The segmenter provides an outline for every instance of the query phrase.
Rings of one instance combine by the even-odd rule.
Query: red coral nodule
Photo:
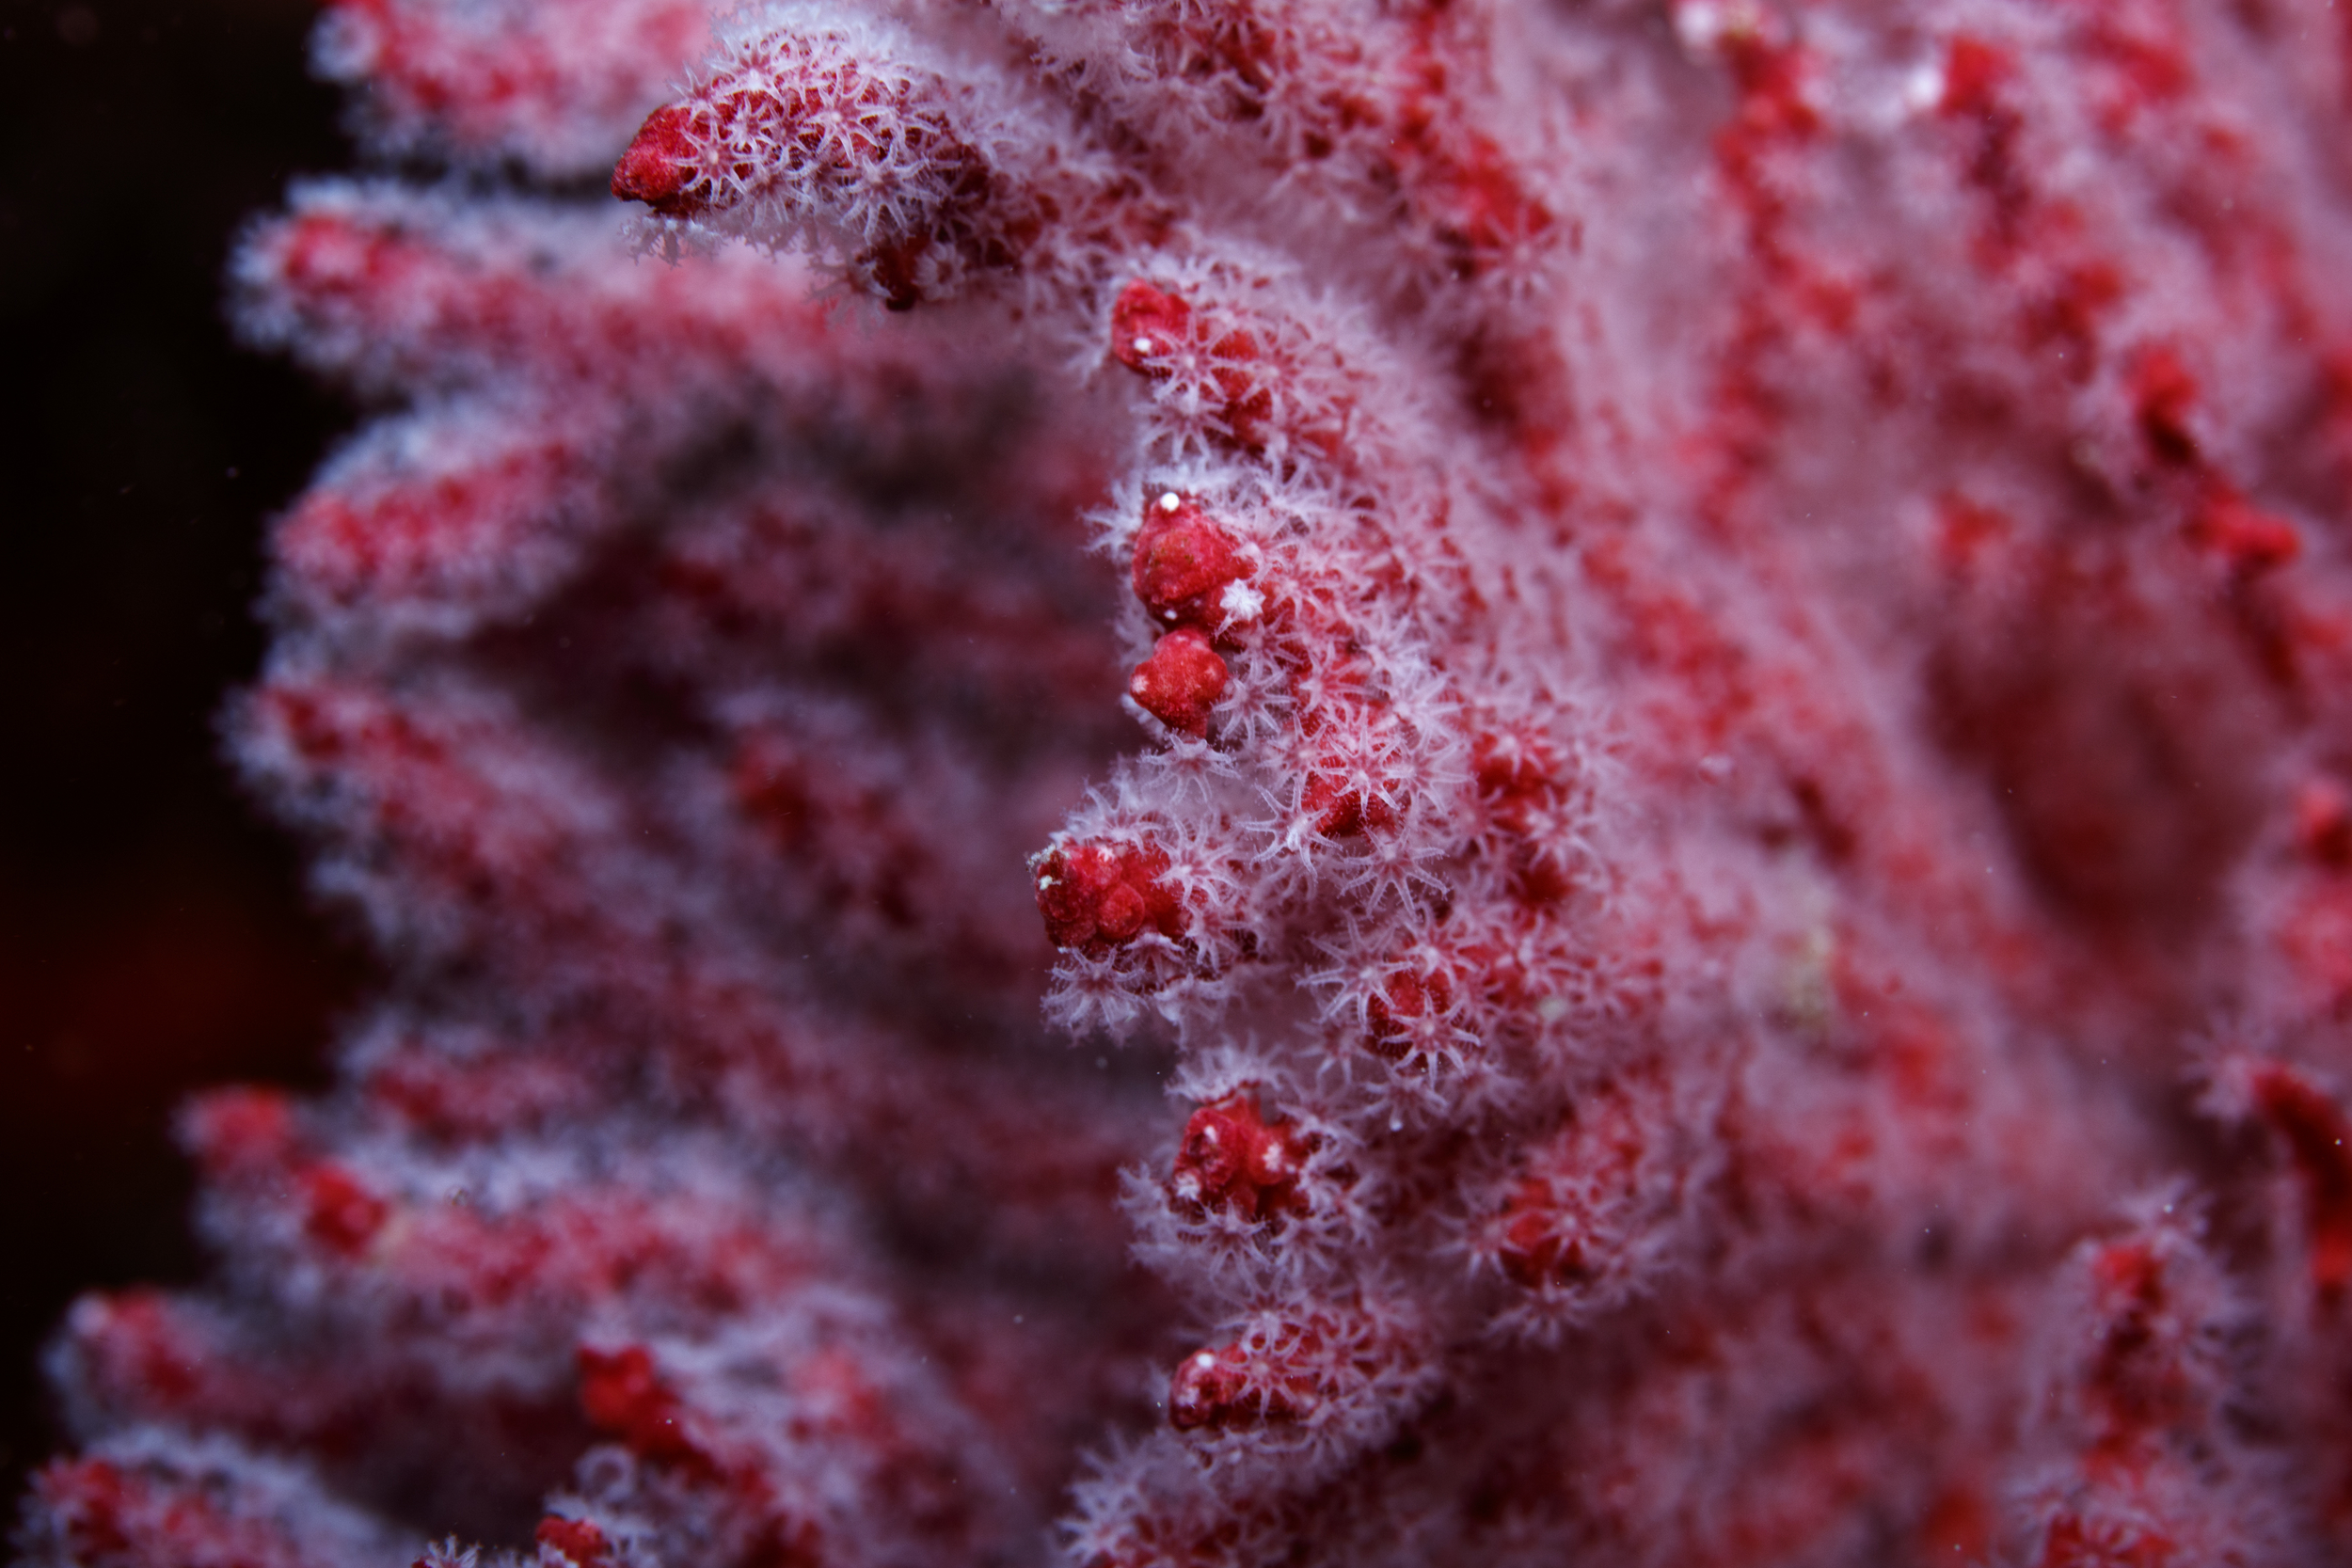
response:
[[[389,1212],[387,1205],[341,1164],[321,1164],[303,1173],[302,1185],[305,1204],[304,1229],[308,1238],[332,1252],[353,1258],[365,1251],[382,1228]]]
[[[1173,729],[1200,738],[1207,735],[1209,711],[1228,685],[1228,669],[1204,634],[1191,627],[1181,627],[1160,638],[1151,657],[1136,669],[1130,679],[1129,693],[1139,705]]]
[[[1351,772],[1326,767],[1309,774],[1302,788],[1300,815],[1310,821],[1317,833],[1332,839],[1392,828],[1397,816],[1395,803],[1381,790]]]
[[[2015,66],[2007,51],[1963,33],[1951,40],[1946,62],[1938,108],[1946,117],[1990,116],[1997,107],[1996,93],[2008,87]]]
[[[60,1520],[64,1541],[79,1561],[115,1560],[131,1551],[135,1544],[127,1516],[143,1498],[143,1489],[117,1466],[99,1460],[54,1465],[39,1478],[40,1494]]]
[[[1035,863],[1035,891],[1050,939],[1057,947],[1077,949],[1096,958],[1152,930],[1172,938],[1182,933],[1181,910],[1175,892],[1159,879],[1170,865],[1166,854],[1153,847],[1090,845],[1047,850]]]
[[[611,182],[611,193],[617,198],[641,202],[665,215],[689,216],[704,204],[686,193],[696,177],[698,151],[690,131],[692,112],[683,104],[672,104],[657,109],[647,118],[614,169]]]
[[[1443,1030],[1444,1021],[1455,1001],[1451,978],[1441,970],[1422,976],[1406,972],[1396,974],[1366,1001],[1366,1047],[1375,1054],[1391,1061],[1402,1060]]]
[[[2160,345],[2145,355],[2133,369],[2132,387],[2140,431],[2155,455],[2167,463],[2185,466],[2198,461],[2201,447],[2191,420],[2201,395],[2198,381],[2174,350]]]
[[[1196,1111],[1189,1119],[1168,1180],[1168,1190],[1179,1208],[1197,1213],[1213,1209],[1230,1210],[1250,1218],[1266,1217],[1298,1203],[1297,1184],[1306,1151],[1290,1120],[1265,1121],[1251,1093],[1241,1089]]]
[[[648,1350],[632,1344],[612,1352],[583,1345],[579,1352],[580,1407],[592,1424],[621,1438],[629,1449],[647,1460],[701,1463],[705,1456],[680,1427],[678,1401],[660,1379]]]
[[[1192,626],[1215,636],[1236,614],[1224,603],[1228,589],[1247,578],[1249,569],[1236,542],[1188,498],[1168,491],[1147,504],[1143,524],[1136,537],[1132,567],[1133,591],[1157,622]]]
[[[1590,1280],[1598,1272],[1587,1249],[1587,1238],[1565,1228],[1550,1205],[1543,1183],[1532,1180],[1516,1190],[1504,1209],[1496,1259],[1505,1276],[1520,1287],[1534,1291],[1547,1285],[1575,1285]]]
[[[2322,1302],[2340,1299],[2352,1276],[2352,1153],[2344,1147],[2352,1132],[2352,1121],[2322,1089],[2293,1069],[2270,1063],[2257,1071],[2252,1085],[2255,1106],[2289,1147],[2305,1194],[2312,1282]]]
[[[1191,310],[1185,302],[1138,279],[1126,285],[1112,308],[1112,353],[1120,362],[1139,372],[1158,377],[1170,373],[1167,357],[1188,341],[1191,328]]]
[[[1303,1391],[1254,1366],[1244,1345],[1234,1344],[1214,1349],[1202,1349],[1186,1357],[1171,1376],[1168,1409],[1170,1425],[1181,1431],[1231,1429],[1299,1420],[1304,1413]]]
[[[299,1140],[290,1101],[283,1090],[240,1086],[212,1090],[191,1107],[185,1118],[185,1134],[200,1165],[217,1180],[273,1175],[294,1157]]]
[[[1500,809],[1523,815],[1529,804],[1558,794],[1560,767],[1549,747],[1537,734],[1513,729],[1479,733],[1472,739],[1474,776],[1481,796]]]
[[[2352,865],[2352,798],[2334,781],[2323,778],[2306,781],[2296,792],[2295,806],[2296,843],[2299,850],[2320,863],[2339,870]]]
[[[533,1534],[536,1544],[558,1556],[567,1559],[579,1568],[605,1568],[612,1561],[607,1541],[601,1530],[593,1522],[551,1515],[542,1519]]]
[[[1168,1406],[1169,1424],[1184,1431],[1232,1424],[1239,1416],[1248,1389],[1248,1374],[1232,1346],[1220,1351],[1204,1349],[1185,1358],[1171,1377]]]
[[[2249,578],[2294,562],[2301,553],[2301,539],[2293,523],[2257,508],[2233,490],[2220,486],[2188,520],[2187,540],[2238,578]]]

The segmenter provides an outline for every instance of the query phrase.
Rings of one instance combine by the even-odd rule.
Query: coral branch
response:
[[[54,1355],[80,1449],[40,1476],[22,1538],[36,1568],[449,1568],[1011,1564],[1153,1568],[1470,1563],[2330,1563],[2351,1554],[2352,1012],[2352,34],[2323,0],[1616,5],[1420,0],[771,0],[722,21],[649,0],[348,0],[322,36],[379,150],[447,162],[450,182],[306,184],[234,265],[243,328],[380,405],[278,527],[270,662],[229,720],[239,765],[313,849],[318,890],[371,933],[389,977],[324,1097],[216,1090],[186,1114],[217,1281],[85,1300]]]

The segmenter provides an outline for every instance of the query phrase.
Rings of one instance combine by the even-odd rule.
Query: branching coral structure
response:
[[[54,1355],[80,1449],[41,1472],[18,1538],[27,1568],[807,1568],[846,1565],[2323,1564],[2352,1546],[2352,15],[2324,0],[776,0],[717,17],[683,0],[341,0],[322,37],[371,146],[415,174],[304,185],[236,262],[244,327],[382,405],[278,527],[271,664],[230,718],[240,765],[315,848],[319,891],[365,923],[389,975],[324,1098],[215,1091],[185,1115],[220,1271],[206,1289],[86,1299]]]

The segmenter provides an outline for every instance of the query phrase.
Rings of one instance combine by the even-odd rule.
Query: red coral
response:
[[[1111,311],[1111,353],[1120,363],[1140,373],[1164,375],[1171,372],[1163,360],[1190,341],[1192,312],[1184,301],[1140,279],[1129,283],[1115,300]]]
[[[1170,491],[1148,504],[1136,540],[1131,576],[1135,594],[1157,621],[1189,626],[1214,635],[1239,616],[1226,603],[1228,591],[1249,574],[1237,543],[1191,499]]]
[[[1264,1121],[1253,1094],[1239,1090],[1196,1111],[1187,1122],[1168,1180],[1168,1191],[1179,1206],[1192,1210],[1224,1209],[1252,1219],[1267,1217],[1299,1202],[1298,1182],[1307,1150],[1294,1125],[1285,1120]]]
[[[1168,1395],[1168,1420],[1176,1430],[1218,1429],[1295,1421],[1304,1414],[1312,1395],[1295,1380],[1267,1377],[1262,1369],[1253,1366],[1248,1351],[1239,1344],[1198,1351],[1182,1361],[1171,1379]]]
[[[55,1357],[78,1450],[42,1474],[24,1530],[28,1568],[457,1568],[468,1538],[531,1545],[547,1568],[1043,1562],[1056,1534],[1087,1564],[2336,1562],[2352,1551],[2352,513],[2343,24],[2319,0],[1872,5],[1673,0],[1648,26],[1619,6],[1073,1],[930,8],[807,0],[712,18],[676,0],[338,0],[321,46],[382,168],[440,174],[307,184],[236,261],[239,319],[377,410],[278,528],[270,660],[227,722],[248,779],[312,845],[320,894],[358,916],[389,975],[321,1097],[226,1089],[187,1113],[219,1282],[83,1302]]]
[[[612,1560],[609,1544],[602,1532],[591,1522],[553,1516],[541,1520],[534,1532],[534,1540],[540,1545],[567,1560],[579,1568],[606,1568]]]
[[[2323,1301],[2334,1302],[2352,1280],[2352,1152],[2344,1142],[2352,1133],[2352,1119],[2327,1095],[2295,1069],[2277,1064],[2254,1069],[2252,1089],[2256,1107],[2287,1144],[2304,1192],[2312,1282]]]
[[[682,105],[666,105],[650,115],[613,170],[609,187],[615,198],[641,202],[666,215],[690,216],[703,204],[688,192],[695,178],[697,152],[691,132],[691,117]]]
[[[608,1351],[583,1345],[580,1353],[581,1409],[596,1428],[615,1435],[642,1458],[691,1468],[708,1468],[711,1461],[682,1425],[686,1413],[674,1393],[661,1383],[649,1352],[643,1346],[629,1345]]]
[[[1228,684],[1229,670],[1205,636],[1190,627],[1182,627],[1159,639],[1150,658],[1137,667],[1130,678],[1129,691],[1139,705],[1173,729],[1200,737],[1206,736],[1210,710]]]
[[[1166,853],[1153,847],[1085,845],[1051,850],[1039,859],[1034,867],[1037,896],[1050,940],[1058,947],[1081,949],[1097,957],[1151,930],[1170,938],[1182,933],[1181,908],[1174,892],[1162,879],[1169,865]]]

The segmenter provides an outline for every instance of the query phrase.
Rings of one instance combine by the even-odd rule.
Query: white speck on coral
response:
[[[1674,8],[1673,24],[1678,39],[1687,50],[1696,54],[1710,49],[1725,29],[1721,8],[1708,0]]]
[[[1906,75],[1902,88],[1902,102],[1913,114],[1926,113],[1941,105],[1947,86],[1944,72],[1938,65],[1929,61],[1915,67]]]

